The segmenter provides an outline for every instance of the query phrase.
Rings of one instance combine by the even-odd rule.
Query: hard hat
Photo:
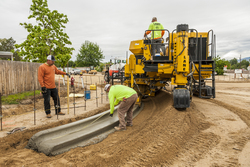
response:
[[[106,92],[111,85],[110,84],[106,84],[104,88],[104,92],[105,90]]]

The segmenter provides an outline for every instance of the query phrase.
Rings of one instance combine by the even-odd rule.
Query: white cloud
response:
[[[174,30],[178,24],[188,23],[190,28],[194,28],[201,32],[213,29],[217,40],[217,55],[224,57],[229,57],[235,55],[242,55],[242,57],[250,57],[250,33],[249,29],[250,25],[250,0],[231,1],[221,0],[212,0],[208,1],[200,0],[193,0],[189,1],[183,0],[168,1],[164,0],[153,1],[149,0],[128,0],[124,1],[110,0],[94,0],[90,1],[68,0],[48,0],[48,5],[50,10],[56,10],[60,13],[66,14],[69,20],[65,30],[69,36],[75,50],[71,58],[74,60],[82,44],[87,40],[98,44],[102,48],[106,61],[112,56],[125,56],[129,48],[130,41],[142,38],[144,32],[148,27],[151,21],[152,17],[156,16],[166,29],[170,31]],[[19,43],[23,42],[27,36],[27,31],[18,23],[29,22],[28,17],[30,13],[29,9],[32,2],[31,0],[1,0],[0,11],[0,20],[1,24],[0,29],[0,38],[8,38],[12,37]]]

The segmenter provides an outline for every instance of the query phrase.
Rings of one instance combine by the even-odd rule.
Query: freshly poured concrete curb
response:
[[[42,152],[47,155],[56,155],[68,151],[73,148],[80,146],[85,146],[97,143],[101,141],[106,138],[109,134],[114,132],[114,126],[116,126],[120,123],[116,112],[118,105],[115,109],[113,117],[109,117],[110,109],[102,113],[74,122],[68,124],[53,128],[41,131],[32,136],[27,145],[26,148],[38,151],[38,152]],[[143,104],[141,108],[137,106],[134,107],[134,112],[133,118],[140,112],[143,107]]]

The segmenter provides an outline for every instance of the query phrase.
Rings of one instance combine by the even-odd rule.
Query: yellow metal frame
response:
[[[187,75],[191,73],[194,69],[189,66],[188,44],[189,38],[196,38],[196,36],[205,38],[209,41],[207,32],[203,32],[196,34],[195,32],[191,32],[181,31],[182,32],[174,33],[170,34],[169,39],[169,44],[174,44],[169,47],[167,55],[169,55],[169,60],[172,60],[173,56],[173,63],[165,62],[167,63],[158,63],[157,68],[158,66],[158,72],[148,72],[146,73],[143,69],[145,66],[141,59],[142,58],[138,58],[136,63],[136,56],[141,57],[143,56],[146,61],[151,60],[150,45],[144,44],[144,40],[139,40],[131,41],[129,49],[132,53],[129,58],[126,62],[125,69],[125,77],[130,78],[130,79],[125,80],[125,84],[129,85],[138,91],[135,84],[140,88],[148,87],[148,90],[143,91],[146,94],[154,95],[153,90],[149,87],[150,81],[154,81],[154,87],[162,87],[166,86],[161,81],[170,81],[172,85],[179,85],[186,86],[188,82]],[[210,72],[202,71],[201,74],[203,78],[209,78],[212,74],[211,70]],[[143,74],[148,78],[138,79],[139,78],[134,79],[134,75],[141,75]],[[196,80],[200,78],[197,70],[195,69],[193,75]],[[202,67],[212,67],[212,65],[202,65]],[[195,64],[196,68],[199,69],[199,64]],[[208,53],[208,47],[207,50]]]

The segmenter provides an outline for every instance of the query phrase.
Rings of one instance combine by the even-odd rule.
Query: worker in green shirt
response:
[[[133,114],[133,109],[134,105],[137,100],[138,96],[136,91],[133,89],[129,87],[122,85],[114,85],[106,84],[104,90],[109,93],[108,94],[109,99],[110,103],[110,116],[113,117],[114,106],[121,102],[117,110],[119,119],[119,126],[117,127],[113,127],[116,129],[114,130],[121,131],[126,130],[126,126],[133,126],[132,122]],[[125,115],[127,112],[127,124],[125,121]]]
[[[165,33],[163,25],[161,23],[157,22],[157,18],[155,17],[152,18],[152,23],[150,24],[148,30],[150,31],[146,31],[144,35],[144,37],[148,37],[146,36],[152,32],[149,30],[162,30],[160,31],[153,31],[153,33],[151,35],[152,44],[151,47],[151,55],[154,56],[155,56],[155,53],[160,54],[160,50],[161,46],[160,44],[162,43],[162,38]],[[152,60],[152,57],[151,58]]]

